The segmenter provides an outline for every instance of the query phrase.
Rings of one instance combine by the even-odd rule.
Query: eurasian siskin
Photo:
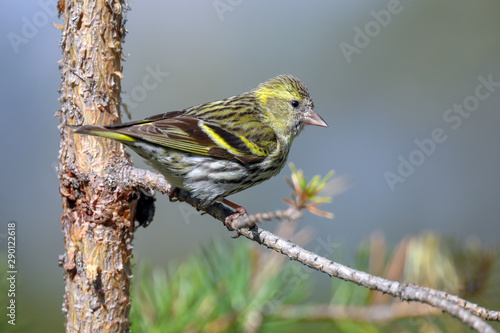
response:
[[[313,110],[314,105],[305,85],[291,75],[280,75],[261,84],[255,89],[233,97],[180,110],[150,117],[143,120],[110,126],[97,126],[89,125],[78,127],[75,133],[97,136],[116,140],[131,148],[144,158],[174,186],[187,190],[200,200],[201,209],[219,199],[233,208],[240,208],[239,213],[246,213],[243,208],[223,198],[260,183],[279,173],[285,163],[293,140],[301,131],[305,124],[326,127],[326,122]]]

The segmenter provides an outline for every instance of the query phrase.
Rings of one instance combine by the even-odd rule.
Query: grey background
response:
[[[308,247],[328,256],[330,245],[349,256],[360,242],[376,230],[383,232],[392,245],[406,235],[413,235],[429,230],[466,239],[477,237],[486,245],[496,245],[499,239],[500,143],[500,88],[478,104],[477,109],[454,130],[443,118],[446,111],[474,94],[480,76],[500,82],[499,1],[401,1],[385,27],[381,26],[370,12],[385,10],[395,1],[283,1],[221,1],[232,9],[218,14],[213,1],[134,1],[127,15],[123,91],[130,96],[129,110],[136,119],[238,94],[277,74],[291,73],[307,84],[318,111],[329,124],[329,128],[307,128],[296,141],[289,158],[309,176],[333,170],[351,180],[351,187],[324,208],[335,213],[333,222],[307,213],[300,226],[310,226],[317,234]],[[59,139],[54,113],[58,110],[59,73],[58,69],[60,32],[50,24],[63,22],[36,0],[2,2],[0,13],[0,80],[2,161],[0,165],[0,250],[5,251],[6,222],[17,221],[18,305],[18,323],[37,324],[39,331],[59,332],[63,331],[60,312],[63,290],[63,270],[57,266],[57,257],[64,251],[60,221],[61,208],[56,170]],[[179,262],[212,240],[242,242],[246,240],[228,240],[230,235],[221,224],[197,213],[191,208],[158,197],[156,219],[147,229],[138,229],[134,243],[136,260],[145,260],[157,265]],[[282,177],[290,173],[287,167],[280,176],[231,198],[252,213],[285,207],[280,199],[290,192]],[[386,172],[398,173],[399,155],[406,159],[418,148],[413,141],[428,139],[435,128],[442,128],[447,138],[401,183],[391,190],[384,176]],[[342,42],[355,46],[356,27],[364,31],[367,24],[372,29],[369,43],[347,59],[341,49]],[[149,69],[158,68],[168,74],[151,90],[140,89]],[[329,279],[314,272],[310,274],[320,287],[328,287]],[[13,34],[25,39],[13,47]],[[139,157],[133,155],[137,165],[144,166]],[[265,228],[274,229],[275,225],[266,223]],[[32,23],[36,30],[25,27]]]

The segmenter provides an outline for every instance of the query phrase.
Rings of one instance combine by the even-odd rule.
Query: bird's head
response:
[[[278,136],[290,142],[297,136],[306,124],[324,127],[328,126],[324,120],[314,111],[314,103],[307,90],[306,86],[296,78],[290,75],[279,75],[259,85],[254,91],[259,104],[262,108],[262,121],[267,125],[274,129]]]

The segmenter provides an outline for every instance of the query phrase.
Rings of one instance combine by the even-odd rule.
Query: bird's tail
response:
[[[122,142],[133,142],[137,140],[130,136],[119,132],[115,129],[98,126],[94,125],[74,126],[68,126],[68,127],[72,128],[76,134],[88,135],[106,138],[108,138]]]

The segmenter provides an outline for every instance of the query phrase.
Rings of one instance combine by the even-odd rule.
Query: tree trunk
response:
[[[64,20],[61,45],[62,55],[60,66],[62,82],[60,93],[61,110],[57,113],[60,119],[59,129],[61,136],[59,174],[63,210],[62,225],[66,253],[61,257],[60,262],[65,271],[65,293],[63,307],[66,317],[66,332],[128,332],[130,325],[128,317],[130,308],[129,291],[131,272],[132,242],[134,234],[134,221],[139,191],[124,187],[115,181],[109,170],[117,165],[129,163],[129,159],[122,145],[115,141],[73,134],[71,129],[63,125],[102,124],[120,123],[121,60],[123,39],[125,34],[124,23],[125,3],[121,1],[87,0],[60,0],[58,6]]]

